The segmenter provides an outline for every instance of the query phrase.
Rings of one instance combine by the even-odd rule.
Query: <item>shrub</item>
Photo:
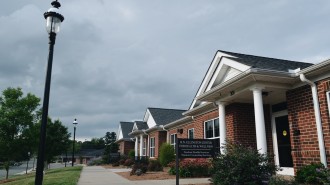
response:
[[[224,154],[220,154],[212,161],[213,167],[212,173],[213,172],[212,180],[215,185],[220,185],[243,184],[260,184],[264,181],[268,181],[272,174],[276,174],[275,173],[277,169],[275,165],[271,162],[271,158],[267,157],[265,154],[261,154],[255,149],[238,144],[230,143],[230,142],[226,144]]]
[[[199,159],[185,159],[180,161],[179,166],[179,175],[182,177],[205,177],[210,176],[210,172],[211,164],[208,159],[204,159],[203,158]],[[174,175],[176,174],[175,163],[176,162],[170,162],[168,166],[170,167],[169,174]]]
[[[158,160],[150,160],[149,163],[148,167],[148,171],[163,171],[163,167],[162,166]]]
[[[130,173],[130,175],[138,175],[138,176],[142,174],[140,173],[146,173],[148,167],[149,166],[145,163],[138,162],[134,164]]]
[[[120,159],[119,162],[120,165],[124,165],[126,160],[128,159],[124,160],[126,159]]]
[[[175,151],[172,145],[171,145],[167,143],[163,143],[160,148],[159,157],[159,161],[162,166],[166,166],[171,162],[175,160]]]
[[[130,159],[126,159],[124,165],[125,166],[132,166],[134,164],[134,160]]]
[[[325,168],[323,164],[319,163],[315,164],[316,163],[311,163],[313,164],[307,165],[299,169],[296,174],[295,180],[299,183],[319,184],[321,185],[324,184],[329,184],[330,182],[330,174],[329,170]]]
[[[130,150],[128,154],[128,158],[133,159],[134,161],[135,157],[135,151],[134,150]]]
[[[111,165],[114,167],[121,165],[119,163],[119,162],[116,162]]]
[[[295,185],[297,184],[293,181],[287,180],[285,179],[281,176],[272,176],[269,181],[269,185]]]

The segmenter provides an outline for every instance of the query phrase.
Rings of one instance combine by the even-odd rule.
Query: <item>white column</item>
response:
[[[140,159],[143,155],[143,136],[141,133],[140,138]]]
[[[220,136],[220,143],[221,151],[222,155],[224,152],[224,148],[221,148],[225,146],[226,142],[226,130],[225,113],[225,106],[223,102],[217,102],[219,111],[219,120]]]
[[[257,148],[261,154],[267,154],[267,143],[265,126],[264,115],[263,105],[262,94],[261,88],[255,88],[251,89],[253,92],[254,106],[255,120],[256,134],[257,144]]]
[[[138,159],[138,138],[136,135],[135,140],[135,159]]]

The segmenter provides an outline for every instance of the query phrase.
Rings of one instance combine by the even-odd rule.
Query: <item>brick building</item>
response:
[[[258,149],[260,153],[274,155],[275,164],[282,168],[279,174],[293,175],[295,170],[304,165],[313,162],[320,162],[328,167],[330,151],[330,121],[329,117],[330,91],[330,60],[315,64],[264,57],[236,53],[224,51],[217,51],[209,67],[192,103],[187,111],[182,112],[183,117],[163,124],[159,129],[166,131],[166,140],[174,146],[176,138],[216,139],[218,150],[228,141],[238,142]],[[146,148],[150,150],[149,143]]]
[[[117,137],[115,142],[119,145],[119,150],[120,154],[127,155],[131,149],[134,149],[134,142],[128,134],[129,133],[132,131],[134,123],[132,122],[121,122],[120,121],[118,130],[117,135]]]

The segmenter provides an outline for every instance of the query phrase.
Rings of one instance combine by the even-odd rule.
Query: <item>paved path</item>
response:
[[[113,170],[104,168],[99,166],[92,166],[90,167],[84,167],[81,174],[80,178],[78,182],[78,185],[128,185],[175,185],[175,179],[165,180],[154,180],[134,181],[130,181],[126,179],[115,173],[114,172]],[[180,185],[186,184],[190,184],[190,185],[194,184],[209,183],[208,178],[195,178],[193,179],[180,179]]]

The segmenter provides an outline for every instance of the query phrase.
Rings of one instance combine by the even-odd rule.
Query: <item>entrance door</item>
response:
[[[293,167],[293,162],[291,152],[290,132],[288,120],[288,116],[286,114],[285,116],[275,117],[276,128],[277,144],[278,148],[279,166],[282,167]]]

